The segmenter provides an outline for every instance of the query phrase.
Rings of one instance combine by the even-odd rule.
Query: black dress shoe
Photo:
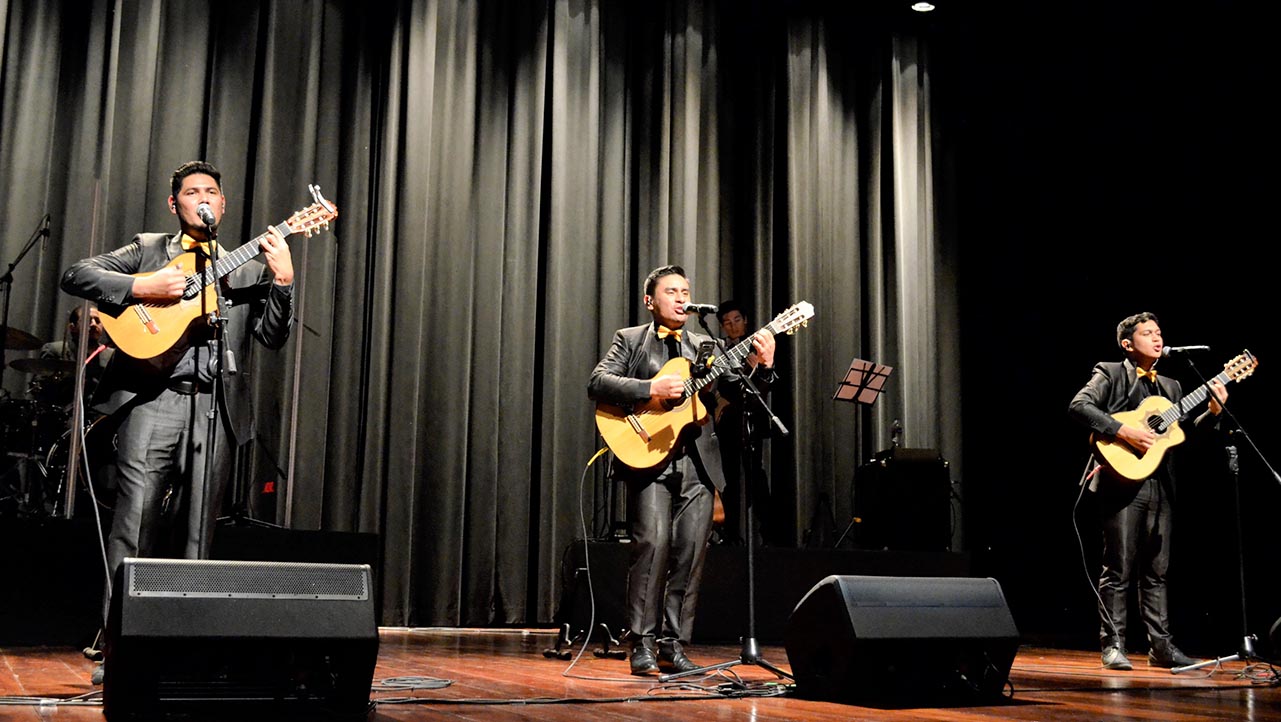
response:
[[[677,673],[689,672],[700,667],[690,660],[684,653],[681,644],[676,641],[664,641],[659,644],[659,663]]]
[[[1133,666],[1122,648],[1118,646],[1109,646],[1102,651],[1102,664],[1104,669],[1125,671],[1132,670]]]
[[[1150,667],[1172,668],[1196,664],[1198,661],[1188,656],[1172,644],[1160,649],[1154,648],[1148,653],[1148,663]]]
[[[649,638],[644,638],[634,644],[630,659],[630,670],[632,675],[645,675],[657,672],[659,669],[655,653],[653,640]]]

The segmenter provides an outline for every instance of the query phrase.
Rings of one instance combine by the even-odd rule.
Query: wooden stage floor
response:
[[[610,722],[674,720],[935,720],[953,722],[980,720],[1196,720],[1225,719],[1281,722],[1281,695],[1272,666],[1232,662],[1174,675],[1167,670],[1148,669],[1143,655],[1135,654],[1136,668],[1128,673],[1102,670],[1097,652],[1021,647],[1009,674],[1013,697],[983,706],[917,707],[907,700],[887,708],[802,699],[761,666],[742,666],[680,686],[628,675],[626,660],[596,657],[592,646],[574,663],[542,654],[556,644],[556,634],[551,630],[385,628],[381,630],[371,720],[606,720]],[[93,665],[76,650],[63,647],[0,648],[0,721],[53,720],[68,722],[103,719],[97,688],[88,682]],[[698,645],[688,651],[696,663],[710,664],[738,658],[738,646]],[[784,648],[766,645],[761,651],[764,659],[790,672]],[[755,692],[772,696],[737,696],[716,691]]]

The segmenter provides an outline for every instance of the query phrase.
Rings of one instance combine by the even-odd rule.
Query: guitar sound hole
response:
[[[1148,418],[1148,426],[1155,434],[1163,434],[1166,430],[1165,425],[1160,416],[1154,416]]]

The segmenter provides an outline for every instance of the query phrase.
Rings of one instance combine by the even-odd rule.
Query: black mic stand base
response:
[[[780,678],[787,679],[794,682],[794,677],[762,658],[756,638],[750,637],[744,639],[739,659],[702,667],[682,672],[660,675],[658,678],[660,682],[664,682],[694,676],[699,676],[741,665],[751,665],[758,666],[771,672]]]
[[[795,678],[762,658],[755,634],[755,559],[757,523],[753,500],[754,490],[758,481],[755,462],[751,462],[740,478],[740,518],[746,521],[747,621],[747,633],[742,639],[742,646],[738,659],[675,673],[660,675],[658,679],[663,682],[720,671],[742,665],[753,665],[768,670],[780,678],[795,682]],[[789,433],[778,418],[764,401],[762,395],[749,378],[744,377],[742,381],[744,398],[752,398],[758,403],[761,410],[769,416],[771,426],[785,436]],[[747,409],[743,407],[741,421],[740,438],[746,440],[743,447],[745,458],[754,459],[757,449],[747,426]]]
[[[1171,674],[1178,674],[1210,666],[1218,667],[1225,662],[1243,661],[1248,663],[1263,661],[1255,652],[1253,642],[1258,639],[1255,635],[1251,634],[1244,637],[1241,648],[1236,654],[1203,661],[1194,664],[1171,668]]]

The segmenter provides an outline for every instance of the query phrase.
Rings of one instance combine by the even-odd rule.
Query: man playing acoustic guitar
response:
[[[1174,645],[1170,632],[1166,577],[1169,561],[1173,483],[1171,464],[1167,456],[1144,478],[1134,481],[1106,466],[1098,468],[1090,489],[1097,491],[1097,503],[1103,535],[1102,568],[1098,583],[1100,601],[1102,662],[1105,669],[1128,670],[1133,668],[1126,654],[1127,595],[1133,579],[1139,582],[1138,596],[1149,645],[1148,666],[1171,668],[1196,663]],[[1163,355],[1164,346],[1157,316],[1146,312],[1127,317],[1117,326],[1117,342],[1126,356],[1125,361],[1096,363],[1090,380],[1072,399],[1068,413],[1104,443],[1123,445],[1137,457],[1162,453],[1163,431],[1126,415],[1156,395],[1178,406],[1185,396],[1177,380],[1157,375],[1154,366]],[[1192,424],[1198,428],[1221,412],[1228,393],[1221,382],[1213,380],[1207,409]]]
[[[698,668],[682,651],[691,638],[702,568],[711,532],[713,508],[712,487],[725,487],[718,444],[710,426],[691,423],[680,426],[673,448],[650,468],[635,468],[618,460],[620,449],[616,449],[610,477],[626,482],[633,544],[628,580],[627,619],[632,645],[630,673],[641,676],[659,670],[659,663],[679,673]],[[686,327],[685,304],[690,301],[690,284],[680,266],[661,266],[647,276],[643,300],[653,322],[618,330],[607,352],[592,372],[588,387],[590,399],[627,408],[662,402],[697,413],[697,400],[683,400],[691,361],[700,357],[700,347],[723,351],[715,341]],[[772,374],[775,345],[774,336],[764,331],[755,335],[752,343],[762,370]],[[638,445],[658,443],[637,423]],[[736,370],[726,372],[722,382],[731,382]],[[673,367],[686,369],[686,374],[670,373]],[[669,367],[671,359],[683,359]]]
[[[94,404],[100,412],[120,415],[117,443],[118,490],[107,550],[109,573],[112,580],[124,557],[174,556],[199,559],[207,555],[236,446],[248,440],[252,421],[247,374],[251,337],[272,350],[284,346],[293,325],[292,290],[294,271],[289,247],[278,229],[272,228],[258,240],[263,260],[251,259],[222,278],[224,350],[220,361],[217,339],[206,318],[216,311],[216,302],[203,301],[172,346],[141,358],[126,355],[123,337],[97,389]],[[193,287],[192,274],[203,273],[210,257],[210,227],[216,228],[226,208],[218,170],[209,163],[193,160],[173,172],[167,208],[178,220],[177,234],[141,233],[122,248],[76,262],[62,274],[62,290],[97,303],[104,316],[135,321],[139,330],[149,327],[142,319],[150,312],[158,319]],[[212,455],[207,448],[211,394],[216,382],[220,403],[219,424]],[[171,486],[178,501],[177,529],[162,535],[163,509]],[[211,456],[210,488],[205,489],[205,457]]]

